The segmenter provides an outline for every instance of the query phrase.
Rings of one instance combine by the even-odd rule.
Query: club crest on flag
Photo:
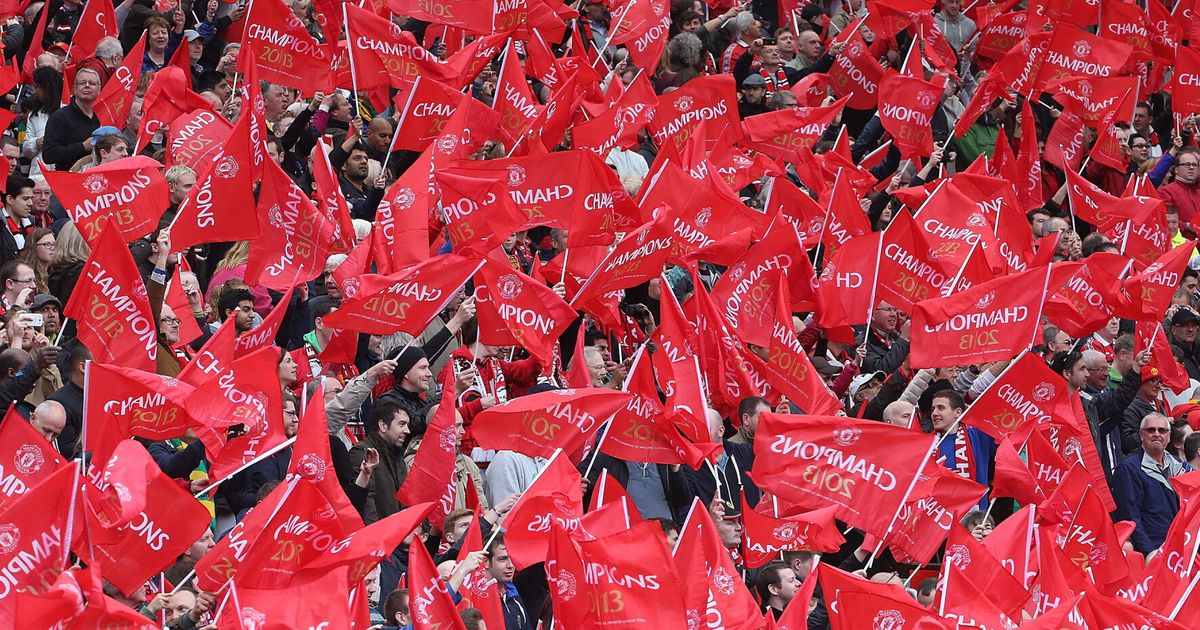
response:
[[[567,570],[560,570],[555,578],[556,586],[556,593],[564,602],[569,601],[575,597],[577,593],[577,582],[575,576]]]
[[[850,446],[857,442],[862,435],[862,431],[855,427],[844,427],[846,428],[836,429],[833,433],[834,439],[837,444],[844,447]]]
[[[1056,388],[1050,382],[1041,382],[1033,389],[1032,394],[1035,401],[1040,402],[1046,402],[1056,395]]]
[[[20,530],[13,524],[0,525],[0,552],[7,554],[12,553],[16,548],[20,540]]]
[[[965,545],[957,544],[947,546],[945,556],[946,560],[951,563],[951,565],[964,570],[971,565],[971,558],[969,549]]]
[[[735,265],[729,271],[729,277],[735,282],[740,280],[743,276],[745,272],[745,262],[739,262]]]
[[[92,194],[98,194],[108,188],[108,179],[101,174],[94,174],[84,179],[82,186],[85,190]]]
[[[273,204],[267,213],[270,225],[278,229],[284,229],[284,223],[281,210],[278,204]]]
[[[775,528],[772,532],[772,535],[778,540],[782,542],[790,542],[794,540],[799,532],[799,528],[797,524],[789,522]]]
[[[696,225],[702,229],[707,227],[712,217],[712,207],[704,207],[697,214],[695,220]]]
[[[967,219],[966,224],[970,227],[984,227],[988,225],[987,218],[981,213],[976,212],[970,215]]]
[[[457,438],[455,427],[451,426],[440,432],[439,439],[439,446],[447,452],[454,452],[456,446]]]
[[[266,626],[266,618],[265,614],[253,608],[242,608],[240,618],[242,626],[245,630],[258,630]]]
[[[510,186],[518,186],[524,183],[526,180],[527,175],[525,170],[522,166],[514,164],[507,166],[507,184]]]
[[[976,307],[980,309],[984,309],[990,306],[994,302],[996,295],[994,291],[990,291],[978,299],[976,303]]]
[[[923,107],[932,107],[936,101],[937,97],[936,93],[926,90],[918,93],[917,98],[918,103]]]
[[[726,596],[731,596],[735,589],[737,578],[729,573],[724,567],[717,567],[712,576],[712,583],[719,593]]]
[[[218,177],[222,179],[232,179],[238,175],[239,167],[236,157],[227,155],[217,162],[213,172]]]
[[[14,465],[18,471],[24,474],[32,474],[38,472],[44,464],[45,459],[43,454],[41,448],[33,444],[25,444],[18,448],[14,456]]]
[[[324,479],[326,468],[325,464],[321,457],[313,453],[308,453],[301,457],[297,466],[297,470],[301,477],[314,482],[318,482]]]
[[[676,100],[674,104],[676,110],[680,112],[684,112],[690,109],[694,102],[693,97],[685,95]]]
[[[902,613],[897,610],[884,610],[877,613],[873,619],[872,624],[872,630],[903,630],[905,623],[905,619]]]
[[[1091,47],[1089,43],[1082,40],[1077,40],[1073,46],[1073,51],[1077,57],[1087,57],[1091,52]]]
[[[508,300],[512,300],[519,296],[522,290],[522,283],[519,277],[514,274],[507,274],[500,277],[497,286],[497,290],[500,296]]]

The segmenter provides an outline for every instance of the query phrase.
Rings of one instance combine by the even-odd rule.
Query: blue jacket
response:
[[[1136,528],[1130,540],[1136,550],[1142,553],[1148,553],[1157,549],[1163,544],[1168,530],[1179,509],[1179,498],[1170,484],[1167,476],[1162,475],[1151,460],[1143,461],[1146,451],[1139,449],[1119,463],[1114,474],[1114,488],[1118,519],[1135,521]],[[1190,471],[1192,467],[1166,452],[1165,456],[1170,476]]]

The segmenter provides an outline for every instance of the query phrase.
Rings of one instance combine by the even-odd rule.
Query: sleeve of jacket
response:
[[[1101,433],[1108,433],[1120,423],[1124,412],[1133,401],[1141,384],[1141,376],[1139,371],[1130,368],[1126,373],[1119,387],[1114,390],[1106,390],[1092,399],[1092,403],[1097,413],[1100,423]]]
[[[737,86],[741,86],[741,83],[749,76],[754,55],[749,50],[742,54],[734,64],[732,70],[732,74],[735,80]]]
[[[881,371],[888,375],[895,372],[901,365],[909,352],[909,341],[897,337],[888,348],[874,342],[873,338],[868,343],[867,354],[863,361],[863,371],[868,372]]]
[[[682,521],[683,517],[687,514],[696,495],[689,484],[684,472],[684,467],[680,466],[678,470],[671,472],[670,466],[664,466],[668,476],[667,500],[678,523]]]
[[[1141,421],[1148,412],[1153,411],[1153,407],[1142,403],[1139,398],[1133,402],[1122,412],[1119,427],[1121,442],[1122,455],[1126,455],[1141,447],[1140,432]]]
[[[163,472],[169,477],[177,479],[186,479],[197,467],[205,457],[205,449],[203,443],[199,440],[195,440],[184,449],[180,450],[176,449],[164,442],[155,442],[148,445],[148,451]]]
[[[1145,492],[1141,480],[1136,478],[1141,469],[1134,469],[1135,463],[1127,460],[1118,467],[1114,476],[1115,499],[1118,506],[1118,517],[1124,520],[1129,520],[1134,522],[1136,526],[1130,540],[1136,550],[1142,553],[1147,553],[1153,550],[1153,546],[1143,528],[1140,508]]]
[[[43,160],[48,164],[55,164],[76,161],[88,154],[82,142],[67,142],[65,136],[66,130],[60,113],[60,119],[56,121],[53,114],[48,122],[43,140]]]
[[[365,375],[361,374],[346,383],[343,390],[325,407],[330,434],[336,434],[341,432],[370,396],[373,387]]]
[[[33,389],[40,375],[35,362],[31,360],[11,377],[0,384],[0,406],[6,409],[14,402],[25,398]]]
[[[900,398],[908,384],[908,380],[898,371],[887,378],[876,396],[868,402],[864,414],[864,418],[876,420],[883,420],[883,413],[886,407]]]

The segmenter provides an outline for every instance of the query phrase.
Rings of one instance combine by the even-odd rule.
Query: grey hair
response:
[[[1170,417],[1158,412],[1151,412],[1144,417],[1139,426],[1140,431],[1145,429],[1148,421],[1157,419],[1166,422],[1168,430],[1170,427],[1173,419]]]
[[[755,20],[753,13],[749,11],[743,11],[729,21],[730,28],[735,35],[737,35],[741,33],[753,24]]]
[[[667,43],[667,53],[673,69],[678,69],[686,67],[697,67],[702,63],[703,45],[700,39],[695,34],[683,32],[677,35]]]
[[[1088,367],[1092,367],[1102,365],[1107,365],[1107,361],[1103,353],[1098,351],[1089,349],[1082,352],[1082,357],[1085,363]]]
[[[124,57],[124,51],[118,38],[109,36],[102,38],[98,43],[95,50],[94,56],[101,59],[107,59],[115,56],[120,57]]]

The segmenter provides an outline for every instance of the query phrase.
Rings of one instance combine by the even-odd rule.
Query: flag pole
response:
[[[354,61],[353,44],[353,39],[349,31],[349,27],[350,23],[348,19],[347,4],[342,3],[343,21],[347,34],[347,54],[350,64],[355,113],[355,117],[361,122],[362,116],[358,101],[359,95],[356,70],[356,66]]]
[[[67,325],[70,321],[70,317],[64,317],[61,322],[59,330],[57,334],[53,345],[58,346]]]
[[[961,418],[956,419],[949,429],[943,435],[935,437],[917,469],[909,485],[901,499],[883,535],[868,559],[864,567],[866,569],[870,569],[876,557],[882,549],[889,534],[890,534],[904,504],[911,495],[925,465],[947,437],[954,434],[960,422]]]
[[[542,467],[526,487],[525,492],[534,485],[549,468],[556,458],[561,454],[563,449],[561,447],[556,449],[547,461],[546,465]],[[498,521],[491,534],[486,542],[483,546],[482,551],[487,552],[493,542],[503,528]],[[514,510],[519,503],[520,499],[514,506]]]
[[[259,462],[281,450],[293,444],[297,438],[293,436],[242,465],[229,474],[215,481],[212,481],[208,486],[193,494],[194,497],[198,498],[202,495],[210,492],[215,488],[229,479],[253,465]]]

